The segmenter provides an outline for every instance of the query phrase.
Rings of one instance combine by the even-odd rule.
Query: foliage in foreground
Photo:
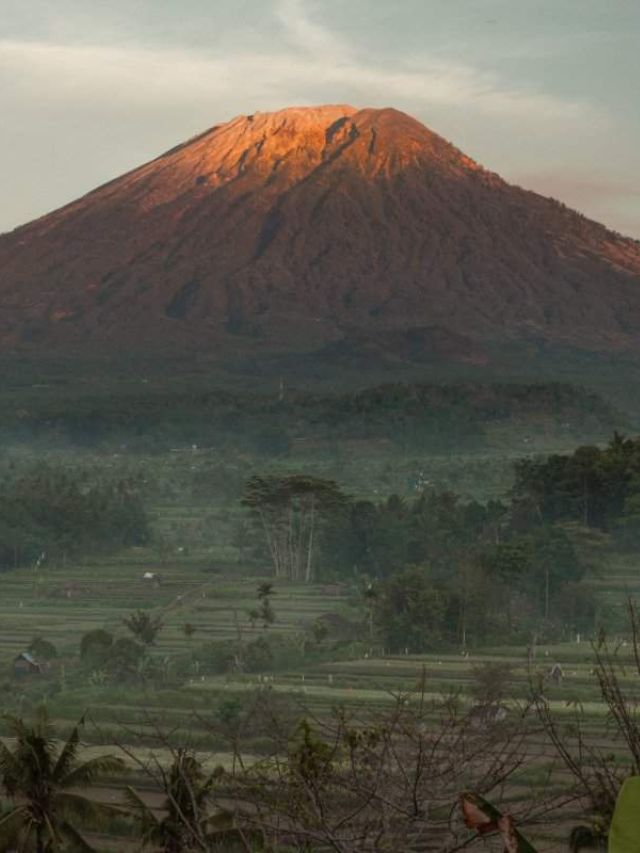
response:
[[[156,780],[165,796],[161,816],[147,805],[137,792],[130,786],[126,791],[126,798],[139,830],[141,846],[168,853],[179,853],[190,850],[208,851],[222,844],[236,842],[239,831],[235,827],[232,813],[226,809],[219,809],[213,814],[211,807],[219,770],[207,775],[194,753],[183,748],[173,751],[172,764],[167,772],[157,761],[154,765]]]
[[[15,740],[13,749],[0,741],[0,776],[4,790],[13,805],[0,818],[0,849],[9,850],[14,846],[21,850],[32,848],[38,853],[63,849],[88,851],[92,849],[78,829],[78,823],[97,823],[113,815],[113,809],[84,797],[79,791],[108,774],[124,772],[124,762],[112,754],[82,761],[80,757],[80,731],[84,723],[81,718],[60,750],[56,744],[55,731],[42,711],[31,725],[15,717],[8,718],[10,731]]]
[[[268,708],[273,697],[266,691],[256,695],[256,706],[237,709],[228,742],[236,755],[236,771],[221,778],[233,803],[237,825],[260,832],[269,850],[339,851],[343,853],[365,853],[376,850],[420,851],[429,848],[444,853],[482,842],[482,834],[465,826],[458,804],[460,792],[470,790],[502,802],[505,783],[522,763],[528,724],[516,710],[507,722],[477,725],[478,719],[453,700],[435,701],[428,698],[422,680],[415,690],[398,696],[388,711],[357,713],[339,709],[319,719],[307,711],[301,720]],[[259,762],[241,753],[242,732],[257,727],[256,713],[261,715],[263,738],[269,745],[266,756]],[[526,804],[512,819],[514,823],[541,817],[553,804],[539,799],[534,805]]]
[[[633,853],[638,850],[640,835],[640,777],[636,776],[627,779],[624,783],[618,796],[612,820],[609,836],[609,853]]]

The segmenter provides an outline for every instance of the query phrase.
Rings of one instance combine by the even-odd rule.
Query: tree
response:
[[[319,529],[322,521],[345,504],[346,498],[334,481],[299,475],[254,477],[247,483],[243,504],[250,509],[263,530],[276,577],[309,582],[315,577],[314,560],[317,548]]]
[[[84,723],[84,718],[74,727],[62,749],[56,749],[55,731],[42,711],[31,725],[16,717],[5,717],[16,744],[11,748],[0,741],[0,775],[5,793],[12,803],[10,810],[0,817],[0,849],[8,850],[17,845],[20,850],[29,849],[33,843],[36,853],[60,850],[65,843],[72,849],[87,851],[93,850],[74,824],[79,820],[98,821],[114,814],[114,809],[84,798],[77,790],[95,782],[107,774],[124,771],[124,761],[114,756],[108,755],[80,761],[80,730]]]
[[[161,817],[144,802],[133,788],[127,787],[128,803],[139,825],[142,847],[152,846],[166,853],[178,853],[183,850],[204,849],[198,842],[204,841],[206,835],[207,805],[213,779],[205,776],[194,754],[185,749],[177,749],[168,773],[159,767],[165,798]]]
[[[229,811],[218,804],[213,814],[212,801],[216,781],[223,771],[219,768],[207,775],[193,752],[185,747],[173,751],[173,759],[168,772],[157,761],[151,770],[148,765],[142,767],[154,780],[165,794],[161,816],[148,806],[135,790],[129,786],[126,790],[127,801],[140,829],[142,848],[151,847],[164,853],[185,853],[189,851],[202,851],[206,853],[214,849],[229,849],[228,845],[243,838],[241,830],[235,827],[233,816]]]
[[[12,477],[5,477],[0,487],[0,567],[6,568],[32,562],[45,552],[48,560],[66,559],[69,554],[98,549],[111,550],[124,545],[141,544],[149,539],[149,524],[135,481],[131,479],[114,480],[91,471],[73,470],[42,464]]]
[[[34,637],[29,646],[29,651],[37,658],[44,660],[49,661],[57,657],[57,650],[54,644],[44,638],[36,636]]]
[[[223,737],[229,744],[232,757],[232,772],[235,772],[236,764],[240,751],[240,745],[246,722],[246,702],[235,696],[227,699],[223,699],[217,707],[214,715],[216,727],[216,731],[220,731]]]
[[[253,628],[258,621],[262,621],[263,629],[267,629],[275,620],[275,613],[271,604],[271,597],[274,593],[273,584],[268,582],[263,582],[258,586],[257,591],[258,607],[249,609],[248,615]]]
[[[526,728],[521,720],[479,730],[456,702],[427,699],[424,675],[416,691],[397,695],[393,704],[382,711],[369,709],[364,715],[339,707],[317,719],[308,711],[293,731],[274,716],[267,732],[269,761],[244,761],[242,772],[229,779],[229,801],[234,803],[237,822],[261,828],[275,850],[328,851],[359,853],[366,851],[437,851],[449,853],[486,845],[480,832],[470,833],[460,820],[451,819],[460,794],[471,787],[477,796],[496,798],[498,808],[504,803],[505,781],[519,768],[524,756]],[[513,828],[527,818],[538,819],[550,803],[521,802],[511,814]]]
[[[491,582],[493,597],[505,614],[506,628],[510,634],[513,629],[513,600],[516,594],[522,591],[531,574],[532,554],[532,547],[530,539],[526,537],[516,537],[508,541],[499,543],[485,550],[481,557],[481,563]]]
[[[579,521],[585,526],[609,530],[623,517],[630,498],[639,492],[638,473],[640,466],[640,439],[630,440],[616,433],[608,446],[603,449],[593,446],[578,447],[570,456],[553,455],[543,460],[524,460],[516,464],[514,494],[517,502],[528,501],[534,508],[539,520],[546,523],[568,520]]]
[[[141,676],[145,659],[145,650],[143,646],[128,637],[121,637],[116,640],[110,650],[107,660],[107,669],[113,679],[130,681],[137,679]]]
[[[385,646],[396,652],[406,649],[413,653],[420,653],[442,642],[447,593],[442,587],[434,582],[429,570],[422,567],[411,567],[393,575],[380,585],[377,598],[374,603],[374,622]]]
[[[371,581],[366,581],[362,591],[362,596],[366,610],[367,632],[369,641],[373,643],[374,637],[374,627],[375,611],[378,598],[378,587]]]
[[[182,625],[182,631],[185,637],[190,649],[192,645],[192,641],[193,637],[197,630],[197,626],[189,622],[187,622]]]
[[[585,571],[579,560],[575,549],[567,534],[559,527],[543,527],[538,530],[533,538],[532,568],[535,576],[534,580],[538,592],[542,588],[543,612],[545,620],[549,619],[551,602],[553,598],[564,583],[579,581]]]
[[[603,629],[591,644],[596,684],[608,713],[607,717],[611,736],[605,741],[594,735],[590,720],[580,702],[574,702],[574,716],[568,723],[565,712],[560,718],[540,690],[533,684],[533,704],[546,736],[555,749],[574,783],[574,795],[586,804],[590,820],[589,825],[576,826],[571,833],[572,850],[598,846],[605,842],[616,807],[616,800],[625,786],[625,779],[640,776],[640,727],[638,723],[637,700],[629,679],[630,674],[640,677],[640,616],[635,602],[630,599],[627,604],[631,640],[628,649],[618,641],[610,641]],[[609,840],[609,851],[622,851],[626,848],[617,846],[624,835],[623,827],[618,823]],[[611,743],[619,744],[620,754],[613,755]],[[633,805],[637,814],[637,799]],[[623,800],[630,794],[628,789]]]
[[[474,666],[472,672],[473,681],[471,692],[477,702],[483,705],[492,705],[498,703],[505,697],[508,685],[513,676],[512,665],[499,661],[489,661]]]
[[[323,552],[340,574],[351,574],[361,572],[379,574],[378,550],[375,546],[375,537],[380,525],[379,508],[369,501],[358,500],[347,502],[340,512],[336,513],[330,525],[325,528],[323,539]]]
[[[257,596],[259,603],[258,615],[262,622],[265,629],[269,627],[275,620],[275,613],[271,604],[271,597],[274,593],[273,584],[267,582],[263,582],[258,587],[257,592]]]
[[[160,616],[152,617],[146,611],[138,610],[130,616],[122,620],[124,625],[128,628],[135,637],[146,646],[154,645],[157,636],[164,625]]]
[[[80,645],[80,656],[83,663],[94,665],[101,665],[106,662],[113,645],[113,638],[112,634],[102,629],[95,629],[83,635]]]

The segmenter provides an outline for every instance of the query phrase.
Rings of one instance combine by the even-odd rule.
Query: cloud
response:
[[[334,60],[342,62],[351,58],[352,49],[346,42],[329,29],[314,21],[308,16],[303,0],[280,0],[276,4],[274,9],[275,15],[281,24],[287,41],[294,46],[325,61]]]
[[[250,109],[285,105],[294,100],[352,100],[362,105],[392,103],[418,109],[432,105],[448,105],[491,115],[508,115],[530,120],[550,119],[561,120],[589,117],[594,120],[593,108],[586,102],[566,100],[547,93],[506,86],[495,74],[457,62],[415,57],[384,66],[374,65],[368,57],[359,57],[353,47],[326,27],[310,19],[302,0],[279,0],[273,10],[288,48],[250,52],[234,51],[214,55],[170,47],[69,44],[39,41],[0,40],[0,82],[4,77],[16,100],[43,97],[57,101],[120,103],[147,109],[163,103],[168,110],[173,104],[198,103],[209,105],[216,100],[231,100]]]
[[[379,67],[358,56],[355,50],[333,31],[310,18],[304,0],[277,0],[275,14],[283,27],[287,42],[306,54],[302,73],[306,78],[323,79],[336,85],[359,88],[364,93],[373,92],[387,99],[411,100],[421,104],[447,104],[467,107],[482,112],[549,118],[568,118],[593,113],[592,108],[584,102],[567,100],[548,94],[514,89],[504,84],[493,74],[459,62],[448,62],[431,57],[409,58],[392,67]]]
[[[315,13],[332,5],[294,0],[276,0],[257,30],[248,25],[220,33],[214,49],[210,40],[200,39],[201,46],[132,41],[133,32],[116,33],[113,25],[75,26],[71,15],[64,28],[43,29],[41,38],[0,37],[0,112],[3,116],[3,133],[0,138],[3,196],[0,202],[0,231],[66,201],[185,138],[239,112],[276,109],[293,104],[345,102],[358,106],[398,106],[422,119],[469,150],[469,154],[502,170],[532,171],[543,156],[559,166],[568,160],[571,171],[575,140],[611,139],[608,116],[585,100],[560,97],[547,91],[520,87],[474,62],[427,54],[400,56],[370,54],[359,40],[348,41]],[[590,145],[583,146],[582,160],[589,156]],[[265,20],[273,30],[265,40]]]

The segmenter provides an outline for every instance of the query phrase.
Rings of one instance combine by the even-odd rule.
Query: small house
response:
[[[42,675],[44,672],[44,667],[35,659],[31,653],[26,651],[19,654],[13,661],[13,673],[16,678],[21,678],[33,674]]]

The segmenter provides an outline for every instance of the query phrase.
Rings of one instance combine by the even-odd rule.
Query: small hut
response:
[[[44,671],[43,666],[35,659],[31,653],[26,651],[19,654],[13,661],[13,673],[16,678],[22,678],[26,676],[35,674],[42,675]]]

